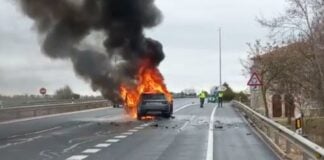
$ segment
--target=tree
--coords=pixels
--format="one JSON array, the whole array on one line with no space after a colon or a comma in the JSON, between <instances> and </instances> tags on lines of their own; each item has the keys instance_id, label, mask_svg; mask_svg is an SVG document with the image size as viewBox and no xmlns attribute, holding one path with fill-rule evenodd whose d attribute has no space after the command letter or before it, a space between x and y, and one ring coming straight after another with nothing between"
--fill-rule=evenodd
<instances>
[{"instance_id":1,"label":"tree","mask_svg":"<svg viewBox=\"0 0 324 160\"><path fill-rule=\"evenodd\" d=\"M320 106L324 106L324 55L324 20L324 1L320 0L287 0L289 6L283 15L269 20L262 18L258 20L262 26L269 28L271 37L279 38L292 44L302 44L303 47L294 46L294 51L297 56L301 56L304 61L299 61L301 67L296 67L295 70L290 70L290 72L286 72L286 76L290 76L290 80L284 79L287 83L283 86L288 86L288 90L298 97L304 97L299 100L305 106L306 101L316 101ZM296 86L302 89L296 90ZM294 83L290 83L293 79Z\"/></svg>"},{"instance_id":2,"label":"tree","mask_svg":"<svg viewBox=\"0 0 324 160\"><path fill-rule=\"evenodd\" d=\"M225 82L223 85L226 89L223 93L224 93L223 96L223 100L226 101L231 101L235 98L235 94L231 87Z\"/></svg>"},{"instance_id":3,"label":"tree","mask_svg":"<svg viewBox=\"0 0 324 160\"><path fill-rule=\"evenodd\" d=\"M74 93L72 96L72 97L74 100L78 100L82 97L78 94Z\"/></svg>"},{"instance_id":4,"label":"tree","mask_svg":"<svg viewBox=\"0 0 324 160\"><path fill-rule=\"evenodd\" d=\"M55 96L54 97L58 99L72 99L73 97L74 96L75 96L73 92L69 86L66 86L62 88L57 90L55 93Z\"/></svg>"},{"instance_id":5,"label":"tree","mask_svg":"<svg viewBox=\"0 0 324 160\"><path fill-rule=\"evenodd\" d=\"M265 114L265 116L269 117L269 112L267 100L266 96L270 89L275 85L274 81L280 77L287 66L289 66L286 57L278 52L279 45L275 41L271 43L262 44L261 41L257 40L252 46L252 44L248 44L250 51L249 49L249 54L248 61L246 61L243 65L245 69L245 72L250 75L253 73L257 73L260 77L263 84L261 87L261 92L262 100L264 104Z\"/></svg>"},{"instance_id":6,"label":"tree","mask_svg":"<svg viewBox=\"0 0 324 160\"><path fill-rule=\"evenodd\" d=\"M243 92L242 91L240 92L235 94L235 99L244 103L247 103L249 100L248 96Z\"/></svg>"}]
</instances>

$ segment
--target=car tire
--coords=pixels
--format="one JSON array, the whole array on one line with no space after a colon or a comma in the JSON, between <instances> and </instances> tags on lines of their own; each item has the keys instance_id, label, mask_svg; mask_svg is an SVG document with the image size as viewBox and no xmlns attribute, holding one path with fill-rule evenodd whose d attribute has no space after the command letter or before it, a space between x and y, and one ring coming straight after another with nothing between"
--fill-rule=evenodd
<instances>
[{"instance_id":1,"label":"car tire","mask_svg":"<svg viewBox=\"0 0 324 160\"><path fill-rule=\"evenodd\" d=\"M170 112L168 113L164 113L163 116L165 118L170 118L171 117L171 113Z\"/></svg>"},{"instance_id":2,"label":"car tire","mask_svg":"<svg viewBox=\"0 0 324 160\"><path fill-rule=\"evenodd\" d=\"M142 114L141 113L137 113L137 120L142 120Z\"/></svg>"}]
</instances>

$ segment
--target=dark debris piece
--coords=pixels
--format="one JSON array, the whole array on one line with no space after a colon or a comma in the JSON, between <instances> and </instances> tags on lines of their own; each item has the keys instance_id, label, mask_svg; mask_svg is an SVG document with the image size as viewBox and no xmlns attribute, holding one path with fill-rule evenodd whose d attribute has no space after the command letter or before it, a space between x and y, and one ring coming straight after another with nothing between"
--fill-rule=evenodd
<instances>
[{"instance_id":1,"label":"dark debris piece","mask_svg":"<svg viewBox=\"0 0 324 160\"><path fill-rule=\"evenodd\" d=\"M159 124L152 124L151 127L159 127Z\"/></svg>"},{"instance_id":2,"label":"dark debris piece","mask_svg":"<svg viewBox=\"0 0 324 160\"><path fill-rule=\"evenodd\" d=\"M119 126L121 125L115 122L110 122L110 125L118 127Z\"/></svg>"}]
</instances>

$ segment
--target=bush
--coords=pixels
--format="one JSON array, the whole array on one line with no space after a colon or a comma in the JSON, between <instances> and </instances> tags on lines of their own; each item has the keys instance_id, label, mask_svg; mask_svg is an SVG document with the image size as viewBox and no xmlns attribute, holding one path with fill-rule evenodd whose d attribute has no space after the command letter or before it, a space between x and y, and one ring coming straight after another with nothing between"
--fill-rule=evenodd
<instances>
[{"instance_id":1,"label":"bush","mask_svg":"<svg viewBox=\"0 0 324 160\"><path fill-rule=\"evenodd\" d=\"M65 86L64 88L58 89L55 93L54 97L58 99L70 99L74 98L75 95L69 86Z\"/></svg>"},{"instance_id":2,"label":"bush","mask_svg":"<svg viewBox=\"0 0 324 160\"><path fill-rule=\"evenodd\" d=\"M230 86L226 83L225 83L222 85L226 87L226 90L222 93L224 93L223 96L223 101L232 101L235 97L236 94L235 93Z\"/></svg>"}]
</instances>

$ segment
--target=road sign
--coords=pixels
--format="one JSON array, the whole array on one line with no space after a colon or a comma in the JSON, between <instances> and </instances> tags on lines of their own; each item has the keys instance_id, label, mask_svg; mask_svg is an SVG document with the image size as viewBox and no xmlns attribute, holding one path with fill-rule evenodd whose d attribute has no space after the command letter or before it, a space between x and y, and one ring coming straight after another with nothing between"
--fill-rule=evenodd
<instances>
[{"instance_id":1,"label":"road sign","mask_svg":"<svg viewBox=\"0 0 324 160\"><path fill-rule=\"evenodd\" d=\"M39 90L40 94L45 95L47 91L46 88L42 88Z\"/></svg>"},{"instance_id":2,"label":"road sign","mask_svg":"<svg viewBox=\"0 0 324 160\"><path fill-rule=\"evenodd\" d=\"M219 87L219 91L226 91L228 89L226 87L222 85L222 86Z\"/></svg>"},{"instance_id":3,"label":"road sign","mask_svg":"<svg viewBox=\"0 0 324 160\"><path fill-rule=\"evenodd\" d=\"M262 84L261 80L260 79L256 73L253 73L250 79L247 84L247 85L252 86L261 86Z\"/></svg>"}]
</instances>

